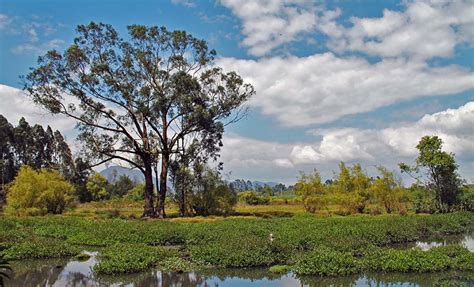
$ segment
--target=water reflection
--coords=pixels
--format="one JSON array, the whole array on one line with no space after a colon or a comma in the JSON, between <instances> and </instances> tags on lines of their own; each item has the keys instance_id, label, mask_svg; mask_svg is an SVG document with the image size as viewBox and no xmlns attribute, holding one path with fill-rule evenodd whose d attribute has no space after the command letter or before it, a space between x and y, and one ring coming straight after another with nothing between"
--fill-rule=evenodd
<instances>
[{"instance_id":1,"label":"water reflection","mask_svg":"<svg viewBox=\"0 0 474 287\"><path fill-rule=\"evenodd\" d=\"M435 247L450 245L459 245L467 248L470 252L474 252L474 233L467 235L453 235L445 236L441 238L436 238L424 240L413 242L398 244L395 245L395 247L400 248L419 248L425 251L429 250Z\"/></svg>"},{"instance_id":2,"label":"water reflection","mask_svg":"<svg viewBox=\"0 0 474 287\"><path fill-rule=\"evenodd\" d=\"M13 273L6 286L20 286L24 287L33 286L119 286L142 287L155 286L188 287L192 286L213 287L229 286L233 287L248 286L327 286L338 287L361 286L432 286L436 284L449 282L449 286L474 286L474 272L462 272L415 274L391 273L386 274L380 273L339 277L297 277L293 274L279 275L270 273L264 268L242 269L212 269L189 273L181 273L163 272L155 270L134 274L119 276L96 276L91 270L96 261L96 252L87 252L91 257L85 261L57 259L53 260L29 260L12 262Z\"/></svg>"}]
</instances>

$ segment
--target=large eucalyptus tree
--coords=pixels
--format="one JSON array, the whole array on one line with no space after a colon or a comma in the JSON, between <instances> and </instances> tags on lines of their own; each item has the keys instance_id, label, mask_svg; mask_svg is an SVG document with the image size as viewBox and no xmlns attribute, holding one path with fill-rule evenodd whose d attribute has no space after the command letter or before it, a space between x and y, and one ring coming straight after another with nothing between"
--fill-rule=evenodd
<instances>
[{"instance_id":1,"label":"large eucalyptus tree","mask_svg":"<svg viewBox=\"0 0 474 287\"><path fill-rule=\"evenodd\" d=\"M143 172L145 179L145 196L144 216L165 216L164 204L167 192L167 181L169 164L174 154L178 153L177 143L190 135L200 134L201 143L212 146L215 151L219 150L225 123L234 120L243 103L254 93L253 86L244 83L240 76L233 72L225 73L215 65L215 51L208 48L204 40L197 39L183 31L170 31L162 27L128 26L128 39L122 39L111 25L93 22L87 25L79 25L74 43L62 53L54 50L39 58L38 65L26 76L25 87L36 103L55 114L62 114L77 120L79 139L84 143L83 152L98 165L115 159L127 163ZM156 209L153 203L153 167L161 166Z\"/></svg>"}]
</instances>

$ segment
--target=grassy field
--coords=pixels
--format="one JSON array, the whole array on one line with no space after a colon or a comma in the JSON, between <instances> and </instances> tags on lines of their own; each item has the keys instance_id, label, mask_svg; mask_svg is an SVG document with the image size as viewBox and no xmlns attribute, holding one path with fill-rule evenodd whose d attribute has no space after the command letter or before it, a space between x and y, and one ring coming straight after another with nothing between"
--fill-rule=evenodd
<instances>
[{"instance_id":1,"label":"grassy field","mask_svg":"<svg viewBox=\"0 0 474 287\"><path fill-rule=\"evenodd\" d=\"M139 216L141 207L132 203L127 207L109 202L81 206L61 216L27 217L5 217L0 219L0 246L5 257L11 260L29 258L46 258L78 255L84 249L99 249L100 263L93 268L96 273L111 274L136 272L156 266L168 270L193 270L215 266L224 267L248 267L286 265L272 270L290 270L303 275L338 275L374 271L428 272L447 270L474 270L474 254L459 246L438 247L426 252L414 249L402 250L393 248L391 244L415 241L423 238L470 232L474 232L474 214L462 213L431 215L388 215L374 216L364 215L340 217L336 216L324 218L304 213L301 207L289 205L271 206L237 206L237 217L175 218L176 210L168 209L172 218L165 220L154 220L130 219L130 215Z\"/></svg>"}]
</instances>

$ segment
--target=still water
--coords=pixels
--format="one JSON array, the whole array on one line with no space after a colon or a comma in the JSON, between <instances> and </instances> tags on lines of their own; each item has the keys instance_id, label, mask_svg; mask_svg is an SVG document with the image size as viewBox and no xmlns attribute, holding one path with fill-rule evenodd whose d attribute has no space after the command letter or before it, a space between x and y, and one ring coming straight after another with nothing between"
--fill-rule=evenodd
<instances>
[{"instance_id":1,"label":"still water","mask_svg":"<svg viewBox=\"0 0 474 287\"><path fill-rule=\"evenodd\" d=\"M416 286L432 286L438 284L442 286L474 286L474 282L468 280L474 278L474 273L439 273L417 274L390 273L386 274L380 273L372 273L360 275L337 277L298 277L293 274L278 275L270 273L264 268L240 269L216 269L187 273L162 272L158 270L152 270L136 274L120 276L97 276L92 272L92 268L97 261L96 256L98 252L84 252L91 256L88 260L80 261L72 259L31 260L15 261L10 264L14 271L6 282L6 286L20 287L37 286L127 286L135 287L156 286L172 286L176 287L203 286L215 287L222 286L236 287L251 286L279 286L283 287L296 286L335 286L339 287L352 286L389 286L393 287ZM404 245L405 249L416 247L426 250L438 246L449 244L458 244L466 247L474 253L474 236L471 234L467 236L451 236L442 240L426 241L421 241Z\"/></svg>"}]
</instances>

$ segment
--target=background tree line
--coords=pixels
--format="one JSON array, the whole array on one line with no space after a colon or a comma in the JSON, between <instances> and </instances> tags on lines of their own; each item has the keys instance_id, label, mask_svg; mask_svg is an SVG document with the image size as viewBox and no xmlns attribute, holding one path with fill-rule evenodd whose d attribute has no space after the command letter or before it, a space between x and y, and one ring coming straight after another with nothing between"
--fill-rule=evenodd
<instances>
[{"instance_id":1,"label":"background tree line","mask_svg":"<svg viewBox=\"0 0 474 287\"><path fill-rule=\"evenodd\" d=\"M70 180L76 179L76 168L70 148L59 131L53 131L50 126L44 127L38 124L32 126L22 117L17 126L13 126L4 116L0 115L0 170L1 174L0 185L2 196L5 191L5 186L12 182L16 175L22 165L26 165L36 169L46 168L58 170L61 175Z\"/></svg>"},{"instance_id":2,"label":"background tree line","mask_svg":"<svg viewBox=\"0 0 474 287\"><path fill-rule=\"evenodd\" d=\"M299 180L295 186L295 193L300 196L305 209L310 212L329 210L330 205L337 205L341 207L338 212L342 214L365 213L379 214L383 212L389 213L396 212L406 214L408 207L419 213L449 212L456 210L474 210L474 186L466 184L462 180L457 172L458 167L453 153L448 153L442 150L442 140L436 136L423 136L417 146L419 153L414 166L401 163L400 168L403 173L409 173L416 181L408 188L403 187L401 180L396 174L382 166L377 167L378 173L376 177L370 177L359 163L349 167L341 161L338 171L333 179L322 182L320 175L317 170L308 174L302 173Z\"/></svg>"}]
</instances>

